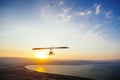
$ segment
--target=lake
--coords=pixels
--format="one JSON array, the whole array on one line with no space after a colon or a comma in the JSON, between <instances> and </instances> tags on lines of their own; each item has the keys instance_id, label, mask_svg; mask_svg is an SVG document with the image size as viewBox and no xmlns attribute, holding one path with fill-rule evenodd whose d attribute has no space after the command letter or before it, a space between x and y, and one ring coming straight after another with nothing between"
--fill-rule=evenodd
<instances>
[{"instance_id":1,"label":"lake","mask_svg":"<svg viewBox=\"0 0 120 80\"><path fill-rule=\"evenodd\" d=\"M70 75L79 77L83 77L92 78L98 80L120 80L120 64L116 64L112 63L114 64L94 64L78 65L31 65L25 66L26 68L32 70L40 72L52 73L57 74Z\"/></svg>"}]
</instances>

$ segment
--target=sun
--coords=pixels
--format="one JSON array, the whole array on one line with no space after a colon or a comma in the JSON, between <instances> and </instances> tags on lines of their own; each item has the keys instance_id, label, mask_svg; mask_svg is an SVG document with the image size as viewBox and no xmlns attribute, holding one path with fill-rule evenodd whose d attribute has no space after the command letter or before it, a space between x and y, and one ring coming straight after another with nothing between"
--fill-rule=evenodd
<instances>
[{"instance_id":1,"label":"sun","mask_svg":"<svg viewBox=\"0 0 120 80\"><path fill-rule=\"evenodd\" d=\"M47 58L47 55L45 51L39 51L36 53L36 57L39 58L43 59Z\"/></svg>"}]
</instances>

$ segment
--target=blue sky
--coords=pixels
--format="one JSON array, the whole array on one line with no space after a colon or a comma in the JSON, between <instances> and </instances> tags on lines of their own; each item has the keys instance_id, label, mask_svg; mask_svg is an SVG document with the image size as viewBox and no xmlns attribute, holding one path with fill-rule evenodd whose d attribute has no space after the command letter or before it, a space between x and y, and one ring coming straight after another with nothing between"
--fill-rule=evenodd
<instances>
[{"instance_id":1,"label":"blue sky","mask_svg":"<svg viewBox=\"0 0 120 80\"><path fill-rule=\"evenodd\" d=\"M34 56L34 52L30 50L33 47L55 46L62 46L66 45L71 47L70 50L60 51L56 51L56 55L52 58L55 58L59 56L64 58L67 59L119 59L120 57L120 42L119 44L120 38L120 12L119 7L120 1L118 0L65 0L0 0L0 33L1 31L0 38L0 44L1 44L0 48L1 56L6 56L25 57L29 57ZM66 55L65 53L71 53ZM59 54L59 53L63 53L64 54ZM75 56L71 56L71 55L71 54Z\"/></svg>"}]
</instances>

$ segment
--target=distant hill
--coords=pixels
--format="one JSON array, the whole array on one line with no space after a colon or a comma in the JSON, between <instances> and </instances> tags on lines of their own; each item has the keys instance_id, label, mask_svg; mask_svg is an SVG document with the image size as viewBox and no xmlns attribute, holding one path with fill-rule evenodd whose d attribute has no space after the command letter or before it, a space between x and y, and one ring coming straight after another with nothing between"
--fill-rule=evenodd
<instances>
[{"instance_id":1,"label":"distant hill","mask_svg":"<svg viewBox=\"0 0 120 80\"><path fill-rule=\"evenodd\" d=\"M0 64L49 64L64 65L72 65L87 64L99 64L114 63L120 63L120 60L107 60L97 61L83 60L50 60L52 59L47 60L43 59L29 58L25 58L11 57L0 57Z\"/></svg>"}]
</instances>

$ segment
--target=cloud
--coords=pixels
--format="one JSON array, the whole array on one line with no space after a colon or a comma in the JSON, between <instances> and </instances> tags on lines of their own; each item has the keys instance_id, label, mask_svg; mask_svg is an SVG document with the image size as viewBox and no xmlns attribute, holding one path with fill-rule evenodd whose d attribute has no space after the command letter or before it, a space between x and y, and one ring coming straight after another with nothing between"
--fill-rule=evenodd
<instances>
[{"instance_id":1,"label":"cloud","mask_svg":"<svg viewBox=\"0 0 120 80\"><path fill-rule=\"evenodd\" d=\"M78 13L77 14L77 15L82 16L86 15L86 13L84 12L80 12Z\"/></svg>"},{"instance_id":2,"label":"cloud","mask_svg":"<svg viewBox=\"0 0 120 80\"><path fill-rule=\"evenodd\" d=\"M63 5L64 3L64 1L60 1L59 4L59 5Z\"/></svg>"},{"instance_id":3,"label":"cloud","mask_svg":"<svg viewBox=\"0 0 120 80\"><path fill-rule=\"evenodd\" d=\"M95 25L95 28L97 28L101 27L102 24L99 24Z\"/></svg>"},{"instance_id":4,"label":"cloud","mask_svg":"<svg viewBox=\"0 0 120 80\"><path fill-rule=\"evenodd\" d=\"M96 4L94 5L96 12L96 14L99 14L100 12L101 5Z\"/></svg>"},{"instance_id":5,"label":"cloud","mask_svg":"<svg viewBox=\"0 0 120 80\"><path fill-rule=\"evenodd\" d=\"M87 42L91 44L92 43L99 42L104 40L104 37L100 31L96 32L96 29L91 29L93 30L89 30L83 35L82 40L87 43Z\"/></svg>"},{"instance_id":6,"label":"cloud","mask_svg":"<svg viewBox=\"0 0 120 80\"><path fill-rule=\"evenodd\" d=\"M72 8L63 8L62 10L65 14L69 12L71 9Z\"/></svg>"},{"instance_id":7,"label":"cloud","mask_svg":"<svg viewBox=\"0 0 120 80\"><path fill-rule=\"evenodd\" d=\"M85 14L89 15L93 12L91 11L87 11L87 13Z\"/></svg>"},{"instance_id":8,"label":"cloud","mask_svg":"<svg viewBox=\"0 0 120 80\"><path fill-rule=\"evenodd\" d=\"M62 9L62 13L59 14L59 15L61 18L63 22L67 22L70 21L70 20L72 16L72 15L69 14L69 13L71 9L72 8L64 8L66 9Z\"/></svg>"},{"instance_id":9,"label":"cloud","mask_svg":"<svg viewBox=\"0 0 120 80\"><path fill-rule=\"evenodd\" d=\"M89 15L93 12L89 10L90 11L79 12L75 15L79 16L84 16Z\"/></svg>"},{"instance_id":10,"label":"cloud","mask_svg":"<svg viewBox=\"0 0 120 80\"><path fill-rule=\"evenodd\" d=\"M59 15L62 17L62 21L65 22L66 22L70 21L71 15Z\"/></svg>"},{"instance_id":11,"label":"cloud","mask_svg":"<svg viewBox=\"0 0 120 80\"><path fill-rule=\"evenodd\" d=\"M110 10L109 13L108 11L105 15L105 18L113 18L112 13Z\"/></svg>"}]
</instances>

